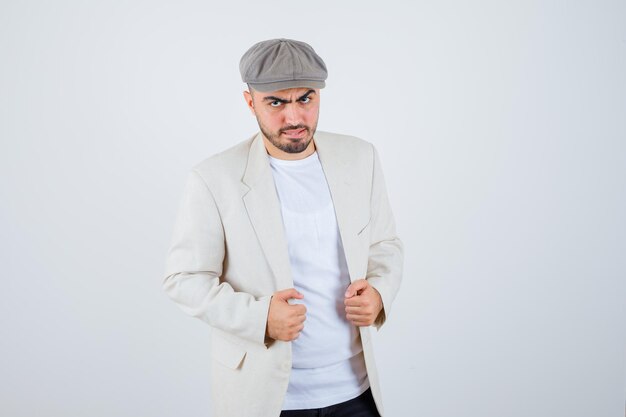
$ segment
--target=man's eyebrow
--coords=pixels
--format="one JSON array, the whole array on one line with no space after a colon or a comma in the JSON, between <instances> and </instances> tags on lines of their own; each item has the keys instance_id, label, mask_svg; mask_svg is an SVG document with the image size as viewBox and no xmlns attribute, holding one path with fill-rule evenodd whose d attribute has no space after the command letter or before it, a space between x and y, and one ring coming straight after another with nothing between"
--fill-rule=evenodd
<instances>
[{"instance_id":1,"label":"man's eyebrow","mask_svg":"<svg viewBox=\"0 0 626 417\"><path fill-rule=\"evenodd\" d=\"M277 101L283 103L289 103L292 101L273 96L267 96L263 98L263 101ZM315 93L315 90L312 89L307 91L307 92L297 99L297 100L301 100L305 98L312 93Z\"/></svg>"},{"instance_id":2,"label":"man's eyebrow","mask_svg":"<svg viewBox=\"0 0 626 417\"><path fill-rule=\"evenodd\" d=\"M305 98L312 93L314 93L316 92L312 89L309 90L304 94L300 97L299 96L298 100L301 100Z\"/></svg>"},{"instance_id":3,"label":"man's eyebrow","mask_svg":"<svg viewBox=\"0 0 626 417\"><path fill-rule=\"evenodd\" d=\"M263 98L263 101L276 101L284 103L288 103L291 101L283 99L273 96L267 96Z\"/></svg>"}]
</instances>

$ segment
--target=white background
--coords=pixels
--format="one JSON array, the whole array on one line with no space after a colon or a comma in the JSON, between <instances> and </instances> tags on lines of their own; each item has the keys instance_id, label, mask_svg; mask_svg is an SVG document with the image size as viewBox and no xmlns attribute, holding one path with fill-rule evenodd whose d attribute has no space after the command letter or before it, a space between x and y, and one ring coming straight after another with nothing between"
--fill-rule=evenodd
<instances>
[{"instance_id":1,"label":"white background","mask_svg":"<svg viewBox=\"0 0 626 417\"><path fill-rule=\"evenodd\" d=\"M243 102L238 58L255 42L280 36L309 42L326 62L330 73L322 97L319 129L361 136L379 148L400 236L406 249L405 278L389 320L374 341L388 416L454 417L623 417L625 384L626 111L626 4L622 1L454 1L316 2L232 1L217 5L208 1L5 1L0 2L0 208L2 284L0 294L0 416L209 416L209 326L180 312L161 289L167 250L186 173L196 162L248 138L258 127Z\"/></svg>"}]
</instances>

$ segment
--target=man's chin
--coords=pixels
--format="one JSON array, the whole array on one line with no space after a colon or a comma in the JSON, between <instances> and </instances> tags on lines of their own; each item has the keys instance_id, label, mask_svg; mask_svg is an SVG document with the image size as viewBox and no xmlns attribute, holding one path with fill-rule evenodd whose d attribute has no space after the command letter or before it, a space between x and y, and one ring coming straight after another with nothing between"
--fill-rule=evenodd
<instances>
[{"instance_id":1,"label":"man's chin","mask_svg":"<svg viewBox=\"0 0 626 417\"><path fill-rule=\"evenodd\" d=\"M280 148L285 152L294 154L299 153L300 153L306 150L308 146L285 146Z\"/></svg>"},{"instance_id":2,"label":"man's chin","mask_svg":"<svg viewBox=\"0 0 626 417\"><path fill-rule=\"evenodd\" d=\"M308 147L310 143L310 139L307 141L301 141L295 142L291 141L291 143L289 143L281 147L282 150L289 153L300 153L306 150Z\"/></svg>"},{"instance_id":3,"label":"man's chin","mask_svg":"<svg viewBox=\"0 0 626 417\"><path fill-rule=\"evenodd\" d=\"M306 150L312 141L315 130L312 131L307 128L306 132L310 133L300 138L296 137L291 138L284 132L278 132L273 135L267 135L265 131L260 124L259 125L264 136L273 146L284 152L294 154L300 153Z\"/></svg>"}]
</instances>

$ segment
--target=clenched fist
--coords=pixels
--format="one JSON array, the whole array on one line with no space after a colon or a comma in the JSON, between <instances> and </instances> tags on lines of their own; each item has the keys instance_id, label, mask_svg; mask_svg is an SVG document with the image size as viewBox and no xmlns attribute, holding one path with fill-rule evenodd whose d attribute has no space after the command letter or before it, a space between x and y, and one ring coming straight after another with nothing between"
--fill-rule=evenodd
<instances>
[{"instance_id":1,"label":"clenched fist","mask_svg":"<svg viewBox=\"0 0 626 417\"><path fill-rule=\"evenodd\" d=\"M303 295L293 288L291 288L274 293L271 300L269 309L266 330L266 336L276 340L287 341L291 341L297 339L304 326L303 324L306 318L306 306L299 304L292 305L287 301L292 298L303 299Z\"/></svg>"},{"instance_id":2,"label":"clenched fist","mask_svg":"<svg viewBox=\"0 0 626 417\"><path fill-rule=\"evenodd\" d=\"M369 326L373 324L383 308L382 300L378 291L373 287L369 283L366 279L359 279L350 284L346 291L344 300L346 316L347 320L357 326Z\"/></svg>"}]
</instances>

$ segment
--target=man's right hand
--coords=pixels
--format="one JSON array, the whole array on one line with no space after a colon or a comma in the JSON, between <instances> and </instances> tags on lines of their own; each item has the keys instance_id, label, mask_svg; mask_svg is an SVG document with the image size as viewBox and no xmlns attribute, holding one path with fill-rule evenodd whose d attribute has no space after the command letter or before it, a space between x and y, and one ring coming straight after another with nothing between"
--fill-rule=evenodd
<instances>
[{"instance_id":1,"label":"man's right hand","mask_svg":"<svg viewBox=\"0 0 626 417\"><path fill-rule=\"evenodd\" d=\"M272 339L284 341L291 341L297 339L304 326L303 323L306 318L306 307L301 304L289 304L288 300L293 298L298 299L304 299L303 295L293 288L291 288L274 293L271 300L269 309L266 330L266 335Z\"/></svg>"}]
</instances>

